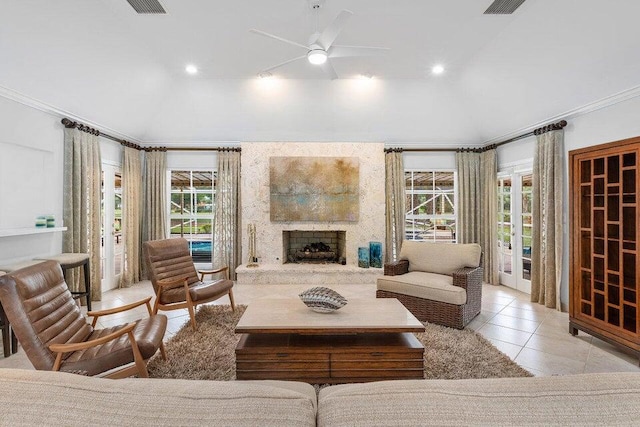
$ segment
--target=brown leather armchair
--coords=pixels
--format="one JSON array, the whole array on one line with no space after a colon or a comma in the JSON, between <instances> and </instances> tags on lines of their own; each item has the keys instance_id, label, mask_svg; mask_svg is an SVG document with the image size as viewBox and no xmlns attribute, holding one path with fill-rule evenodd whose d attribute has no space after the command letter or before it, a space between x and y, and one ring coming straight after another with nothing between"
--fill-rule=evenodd
<instances>
[{"instance_id":1,"label":"brown leather armchair","mask_svg":"<svg viewBox=\"0 0 640 427\"><path fill-rule=\"evenodd\" d=\"M231 307L235 312L235 306L232 289L233 283L228 277L228 267L222 267L217 269L196 271L189 249L187 240L182 238L174 238L143 242L143 251L149 274L156 296L153 311L154 315L159 310L188 309L193 329L197 327L195 319L195 307L199 304L213 301L225 295L229 296ZM226 277L212 282L203 282L205 275L223 273Z\"/></svg>"},{"instance_id":2,"label":"brown leather armchair","mask_svg":"<svg viewBox=\"0 0 640 427\"><path fill-rule=\"evenodd\" d=\"M167 321L166 315L151 315L150 298L118 308L86 313L94 318L92 324L83 316L65 282L60 265L54 261L46 261L41 263L15 271L0 278L0 300L13 329L27 356L36 369L71 372L90 376L102 374L110 378L122 378L136 374L141 377L148 377L146 361L160 349L166 360L163 342ZM98 317L145 305L151 316L125 325L101 329L95 328Z\"/></svg>"}]
</instances>

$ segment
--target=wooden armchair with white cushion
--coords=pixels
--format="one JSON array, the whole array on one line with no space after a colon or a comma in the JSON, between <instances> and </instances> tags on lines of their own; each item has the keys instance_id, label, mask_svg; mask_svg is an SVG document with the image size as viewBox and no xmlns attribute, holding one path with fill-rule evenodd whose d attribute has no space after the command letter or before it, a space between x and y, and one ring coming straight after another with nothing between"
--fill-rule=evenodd
<instances>
[{"instance_id":1,"label":"wooden armchair with white cushion","mask_svg":"<svg viewBox=\"0 0 640 427\"><path fill-rule=\"evenodd\" d=\"M402 245L399 261L384 264L384 276L377 280L377 298L396 298L420 320L459 329L463 329L481 310L482 283L483 269L481 265L482 257L481 247L477 244L437 243L405 240Z\"/></svg>"}]
</instances>

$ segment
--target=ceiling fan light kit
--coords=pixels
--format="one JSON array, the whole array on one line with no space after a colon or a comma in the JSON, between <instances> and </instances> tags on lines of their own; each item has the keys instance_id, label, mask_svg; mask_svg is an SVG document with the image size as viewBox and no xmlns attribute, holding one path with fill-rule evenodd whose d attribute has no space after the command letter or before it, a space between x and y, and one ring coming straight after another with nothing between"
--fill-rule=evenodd
<instances>
[{"instance_id":1,"label":"ceiling fan light kit","mask_svg":"<svg viewBox=\"0 0 640 427\"><path fill-rule=\"evenodd\" d=\"M321 49L313 49L308 52L307 57L308 61L312 64L315 65L319 65L323 64L327 61L328 57L327 52Z\"/></svg>"}]
</instances>

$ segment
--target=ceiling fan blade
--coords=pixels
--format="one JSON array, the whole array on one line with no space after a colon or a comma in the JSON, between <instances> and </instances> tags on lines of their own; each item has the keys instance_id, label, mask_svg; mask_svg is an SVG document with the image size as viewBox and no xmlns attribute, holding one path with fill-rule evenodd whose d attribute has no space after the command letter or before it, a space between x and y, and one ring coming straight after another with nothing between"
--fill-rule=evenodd
<instances>
[{"instance_id":1,"label":"ceiling fan blade","mask_svg":"<svg viewBox=\"0 0 640 427\"><path fill-rule=\"evenodd\" d=\"M306 58L307 56L308 55L304 55L302 56L296 57L280 63L270 67L262 70L261 73L266 73L271 71L275 69L295 61Z\"/></svg>"},{"instance_id":2,"label":"ceiling fan blade","mask_svg":"<svg viewBox=\"0 0 640 427\"><path fill-rule=\"evenodd\" d=\"M253 33L267 37L287 43L296 46L303 48L307 50L311 50L310 49L309 47L291 40L286 39L263 31L255 29L250 29L249 31Z\"/></svg>"},{"instance_id":3,"label":"ceiling fan blade","mask_svg":"<svg viewBox=\"0 0 640 427\"><path fill-rule=\"evenodd\" d=\"M325 28L321 35L318 38L316 42L318 44L325 50L329 49L339 34L342 30L348 20L353 14L353 12L346 10L342 10L329 26Z\"/></svg>"},{"instance_id":4,"label":"ceiling fan blade","mask_svg":"<svg viewBox=\"0 0 640 427\"><path fill-rule=\"evenodd\" d=\"M329 59L325 63L320 66L325 73L332 79L330 80L338 79L338 76Z\"/></svg>"},{"instance_id":5,"label":"ceiling fan blade","mask_svg":"<svg viewBox=\"0 0 640 427\"><path fill-rule=\"evenodd\" d=\"M390 48L377 47L355 46L341 46L335 45L330 48L328 52L328 56L332 58L343 57L366 56L374 56L383 55L390 51Z\"/></svg>"}]
</instances>

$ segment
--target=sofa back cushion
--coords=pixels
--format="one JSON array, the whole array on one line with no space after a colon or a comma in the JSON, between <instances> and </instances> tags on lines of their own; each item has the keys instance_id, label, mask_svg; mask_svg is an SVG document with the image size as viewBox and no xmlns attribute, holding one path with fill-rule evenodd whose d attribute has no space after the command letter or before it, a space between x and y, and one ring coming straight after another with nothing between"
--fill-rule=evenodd
<instances>
[{"instance_id":1,"label":"sofa back cushion","mask_svg":"<svg viewBox=\"0 0 640 427\"><path fill-rule=\"evenodd\" d=\"M466 267L478 267L480 263L481 253L481 247L477 244L438 243L418 241L409 241L405 240L402 245L400 255L400 260L409 260L409 271L421 271L441 274L452 275L455 270Z\"/></svg>"}]
</instances>

